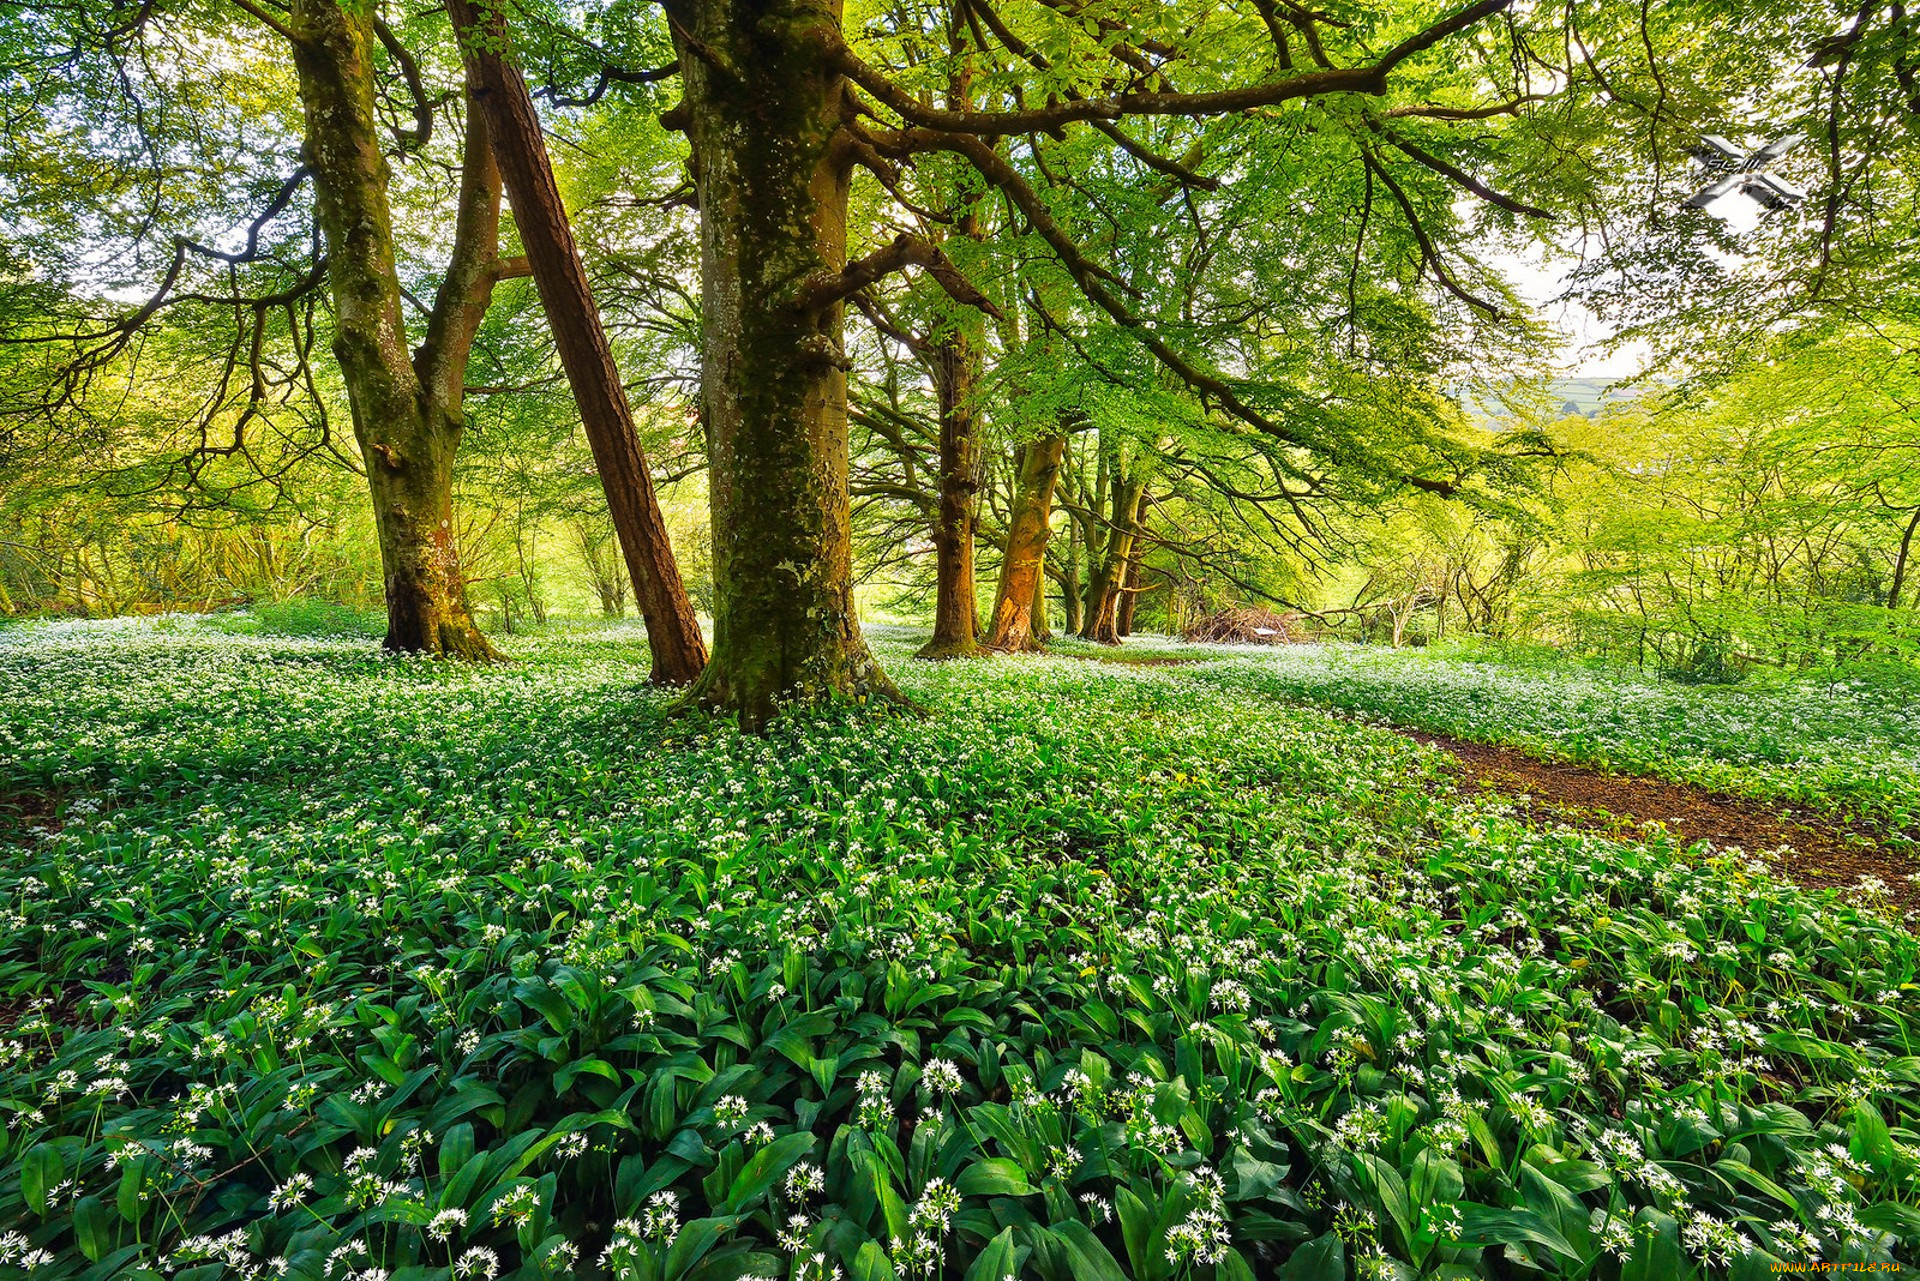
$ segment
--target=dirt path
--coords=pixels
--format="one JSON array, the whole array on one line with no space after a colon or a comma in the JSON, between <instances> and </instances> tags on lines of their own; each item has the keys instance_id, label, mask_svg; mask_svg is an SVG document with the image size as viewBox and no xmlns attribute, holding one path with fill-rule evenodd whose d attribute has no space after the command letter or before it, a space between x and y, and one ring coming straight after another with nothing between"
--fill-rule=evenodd
<instances>
[{"instance_id":1,"label":"dirt path","mask_svg":"<svg viewBox=\"0 0 1920 1281\"><path fill-rule=\"evenodd\" d=\"M1768 803L1647 776L1611 774L1588 767L1542 759L1517 749L1471 742L1406 726L1387 726L1400 734L1449 753L1456 762L1459 788L1466 792L1494 791L1511 800L1530 821L1566 823L1629 839L1646 823L1659 822L1684 841L1707 840L1773 858L1781 873L1810 888L1848 887L1870 876L1885 882L1889 898L1904 913L1920 913L1920 884L1908 877L1920 873L1920 859L1888 847L1871 828L1812 813L1800 813ZM1084 661L1161 666L1201 661L1184 657L1127 658L1117 654L1071 654L1062 656Z\"/></svg>"},{"instance_id":2,"label":"dirt path","mask_svg":"<svg viewBox=\"0 0 1920 1281\"><path fill-rule=\"evenodd\" d=\"M1887 883L1889 898L1905 912L1920 910L1920 885L1907 878L1920 870L1920 861L1881 844L1871 831L1823 816L1798 813L1754 800L1717 793L1696 786L1641 776L1610 774L1578 765L1544 760L1515 749L1469 742L1430 732L1396 727L1400 733L1454 756L1461 791L1493 791L1512 799L1529 819L1563 822L1626 837L1645 823L1660 822L1684 841L1707 839L1718 845L1738 845L1755 854L1785 848L1776 860L1781 872L1801 885L1816 888L1850 886L1869 876Z\"/></svg>"}]
</instances>

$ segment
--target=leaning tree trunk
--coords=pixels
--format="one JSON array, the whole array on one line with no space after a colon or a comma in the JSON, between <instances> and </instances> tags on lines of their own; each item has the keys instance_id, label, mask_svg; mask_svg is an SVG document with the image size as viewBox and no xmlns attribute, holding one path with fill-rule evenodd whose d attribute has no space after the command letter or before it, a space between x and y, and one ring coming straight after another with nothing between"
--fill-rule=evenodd
<instances>
[{"instance_id":1,"label":"leaning tree trunk","mask_svg":"<svg viewBox=\"0 0 1920 1281\"><path fill-rule=\"evenodd\" d=\"M763 726L783 703L900 698L872 657L860 632L852 591L847 406L841 296L820 286L844 269L850 158L836 143L846 101L843 82L828 56L841 37L839 0L671 0L685 99L668 118L687 129L701 220L702 280L702 409L710 466L715 633L710 660L690 699L737 712L745 729Z\"/></svg>"},{"instance_id":2,"label":"leaning tree trunk","mask_svg":"<svg viewBox=\"0 0 1920 1281\"><path fill-rule=\"evenodd\" d=\"M1907 571L1910 554L1916 535L1920 530L1920 508L1916 508L1912 518L1905 528L1894 562L1891 582L1887 594L1886 609L1893 610L1898 608Z\"/></svg>"},{"instance_id":3,"label":"leaning tree trunk","mask_svg":"<svg viewBox=\"0 0 1920 1281\"><path fill-rule=\"evenodd\" d=\"M379 539L389 626L384 645L391 650L480 659L496 656L473 620L455 540L452 503L453 462L461 434L459 393L472 334L492 286L497 233L498 181L482 134L470 134L455 252L425 347L417 360L409 358L394 251L386 167L375 110L371 17L365 7L334 0L294 0L287 20L298 38L294 55L306 125L305 158L316 179L316 217L326 239L329 284L335 309L334 351L345 381L356 437L365 465ZM491 231L484 206L489 177L493 199Z\"/></svg>"},{"instance_id":4,"label":"leaning tree trunk","mask_svg":"<svg viewBox=\"0 0 1920 1281\"><path fill-rule=\"evenodd\" d=\"M1050 528L1053 494L1065 445L1065 436L1049 436L1033 441L1021 450L1017 480L1009 519L1006 551L1003 559L986 647L1012 652L1038 649L1045 626L1045 555Z\"/></svg>"},{"instance_id":5,"label":"leaning tree trunk","mask_svg":"<svg viewBox=\"0 0 1920 1281\"><path fill-rule=\"evenodd\" d=\"M979 342L965 326L936 340L932 348L939 408L939 469L936 514L932 535L936 558L936 601L933 635L915 656L924 659L968 658L979 653L978 618L974 562L974 540L977 508L978 462L976 458L974 397L980 360Z\"/></svg>"},{"instance_id":6,"label":"leaning tree trunk","mask_svg":"<svg viewBox=\"0 0 1920 1281\"><path fill-rule=\"evenodd\" d=\"M473 0L447 0L479 104L488 120L530 269L577 405L648 635L652 683L682 685L695 681L705 664L707 649L683 584L629 405L552 170L533 100L519 71L505 60L505 16L495 7L478 16Z\"/></svg>"}]
</instances>

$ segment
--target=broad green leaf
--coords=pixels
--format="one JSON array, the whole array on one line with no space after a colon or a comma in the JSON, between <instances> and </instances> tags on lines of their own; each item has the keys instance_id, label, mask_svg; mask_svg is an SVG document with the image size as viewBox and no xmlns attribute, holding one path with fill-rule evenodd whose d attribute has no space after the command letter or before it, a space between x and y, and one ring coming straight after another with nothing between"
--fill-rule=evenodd
<instances>
[{"instance_id":1,"label":"broad green leaf","mask_svg":"<svg viewBox=\"0 0 1920 1281\"><path fill-rule=\"evenodd\" d=\"M757 1152L747 1161L735 1179L724 1201L715 1207L722 1215L739 1213L764 1194L796 1163L811 1151L816 1140L809 1133L797 1133L780 1137Z\"/></svg>"}]
</instances>

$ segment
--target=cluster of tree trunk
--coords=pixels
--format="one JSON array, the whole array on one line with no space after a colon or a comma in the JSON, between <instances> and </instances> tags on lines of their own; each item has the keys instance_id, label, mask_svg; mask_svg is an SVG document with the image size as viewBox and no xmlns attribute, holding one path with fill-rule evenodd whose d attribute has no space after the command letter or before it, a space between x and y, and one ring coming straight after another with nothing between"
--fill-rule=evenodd
<instances>
[{"instance_id":1,"label":"cluster of tree trunk","mask_svg":"<svg viewBox=\"0 0 1920 1281\"><path fill-rule=\"evenodd\" d=\"M655 681L691 684L690 700L733 710L752 729L790 702L900 700L864 643L853 599L845 306L888 273L920 266L964 308L1000 314L948 261L937 239L908 236L849 264L848 197L856 164L880 173L925 154L946 154L997 189L1059 258L1087 300L1130 329L1141 325L998 149L998 138L1089 121L1162 171L1198 182L1179 164L1143 153L1109 123L1127 110L1214 115L1321 93L1379 93L1393 64L1504 5L1490 0L1449 17L1369 65L1289 75L1234 91L1182 95L1141 91L995 113L975 109L966 54L939 110L901 90L847 49L841 0L663 0L677 52L681 101L663 120L688 136L701 248L701 417L709 466L714 582L712 652L707 651L681 580L632 418L545 150L531 94L511 62L503 9L477 0L446 0L466 67L465 152L455 241L422 343L410 353L396 268L372 54L377 42L404 58L369 7L354 0L290 0L285 16L241 6L292 42L336 318L336 343L380 532L392 649L474 658L494 656L473 620L453 533L452 468L462 429L462 373L495 283L509 272L532 275L577 404L652 648ZM1114 642L1129 629L1140 586L1147 476L1110 444L1100 449L1094 482L1069 505L1067 549L1050 571L1048 545L1067 435L1030 440L1019 449L1005 553L983 636L973 581L980 473L976 402L984 343L976 311L971 320L938 326L924 348L939 401L938 493L931 520L939 583L929 659L1035 647L1046 635L1045 585L1051 572L1062 581L1068 626L1088 639ZM1142 341L1176 375L1263 431L1282 431L1236 399L1231 390L1148 334ZM503 176L526 261L503 263L498 245ZM948 239L980 235L971 197L957 195L944 220ZM952 53L984 39L964 5L950 10ZM862 93L877 100L903 124L868 127ZM422 139L433 116L412 72ZM1039 56L1003 32L1000 40L1030 62Z\"/></svg>"},{"instance_id":2,"label":"cluster of tree trunk","mask_svg":"<svg viewBox=\"0 0 1920 1281\"><path fill-rule=\"evenodd\" d=\"M736 710L747 727L763 724L784 700L899 698L868 652L853 609L847 470L847 399L841 313L855 287L844 251L851 162L841 140L843 80L824 53L839 42L839 6L742 0L674 5L685 97L674 118L691 140L702 227L703 343L702 421L710 460L716 590L713 651L709 656L681 579L628 404L557 187L529 89L509 59L502 12L464 0L446 0L468 70L466 133L457 232L423 343L409 353L375 99L374 18L343 0L294 0L289 15L336 318L336 343L380 532L390 649L485 660L496 655L474 622L453 532L452 479L467 358L497 280L510 273L533 277L603 482L617 539L650 640L655 682L693 685L692 698ZM983 649L974 560L980 473L976 397L983 341L976 324L956 323L923 344L939 403L935 627L923 658L969 657ZM1039 438L1018 450L1012 521L983 648L1031 650L1046 637L1047 544L1066 435ZM1131 615L1145 483L1106 468L1111 511L1081 522L1089 569L1082 607L1068 611L1082 636L1115 641ZM503 184L527 255L522 263L498 254ZM980 235L974 210L955 210L952 235ZM968 107L969 83L957 75L948 97L957 111Z\"/></svg>"}]
</instances>

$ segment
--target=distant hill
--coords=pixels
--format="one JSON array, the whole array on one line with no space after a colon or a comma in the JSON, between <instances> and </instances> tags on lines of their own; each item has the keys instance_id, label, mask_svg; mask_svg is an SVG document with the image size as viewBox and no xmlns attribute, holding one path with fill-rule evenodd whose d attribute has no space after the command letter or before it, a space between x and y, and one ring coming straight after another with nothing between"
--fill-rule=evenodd
<instances>
[{"instance_id":1,"label":"distant hill","mask_svg":"<svg viewBox=\"0 0 1920 1281\"><path fill-rule=\"evenodd\" d=\"M1557 416L1578 415L1591 418L1606 406L1632 401L1642 394L1643 388L1614 388L1612 379L1604 377L1568 377L1548 380L1543 386L1549 403L1558 411ZM1468 394L1462 398L1463 409L1483 423L1508 416L1506 409L1490 397Z\"/></svg>"},{"instance_id":2,"label":"distant hill","mask_svg":"<svg viewBox=\"0 0 1920 1281\"><path fill-rule=\"evenodd\" d=\"M1641 389L1631 388L1625 389L1613 388L1611 379L1600 377L1574 377L1551 380L1548 384L1550 394L1560 402L1563 412L1591 417L1605 405L1633 400L1641 394Z\"/></svg>"}]
</instances>

